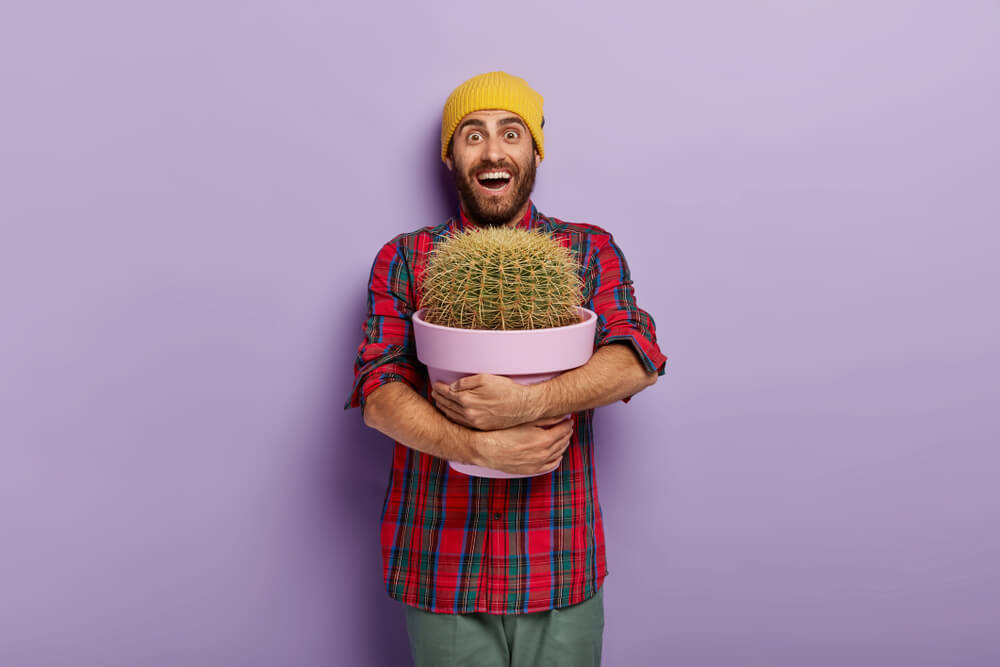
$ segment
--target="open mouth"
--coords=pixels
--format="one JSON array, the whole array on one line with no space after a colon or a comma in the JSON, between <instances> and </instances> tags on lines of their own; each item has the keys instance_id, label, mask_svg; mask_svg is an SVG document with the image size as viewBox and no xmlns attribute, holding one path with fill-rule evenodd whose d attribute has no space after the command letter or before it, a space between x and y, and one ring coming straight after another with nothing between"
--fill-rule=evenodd
<instances>
[{"instance_id":1,"label":"open mouth","mask_svg":"<svg viewBox=\"0 0 1000 667\"><path fill-rule=\"evenodd\" d=\"M492 171L487 171L477 174L476 179L480 186L489 191L494 192L500 192L506 189L510 183L512 179L510 172L503 170L494 170Z\"/></svg>"}]
</instances>

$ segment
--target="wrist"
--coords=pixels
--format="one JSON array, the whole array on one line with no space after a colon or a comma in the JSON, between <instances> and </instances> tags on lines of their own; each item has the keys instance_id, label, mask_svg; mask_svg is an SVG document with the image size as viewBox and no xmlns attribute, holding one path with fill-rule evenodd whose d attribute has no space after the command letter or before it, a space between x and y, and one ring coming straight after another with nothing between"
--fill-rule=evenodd
<instances>
[{"instance_id":1,"label":"wrist","mask_svg":"<svg viewBox=\"0 0 1000 667\"><path fill-rule=\"evenodd\" d=\"M524 413L530 417L527 421L533 421L547 417L551 407L550 404L549 380L544 381L524 386L525 390L525 406Z\"/></svg>"},{"instance_id":2,"label":"wrist","mask_svg":"<svg viewBox=\"0 0 1000 667\"><path fill-rule=\"evenodd\" d=\"M464 440L465 446L463 452L466 460L461 462L483 467L490 467L487 455L489 444L489 432L470 429L461 427L467 436Z\"/></svg>"}]
</instances>

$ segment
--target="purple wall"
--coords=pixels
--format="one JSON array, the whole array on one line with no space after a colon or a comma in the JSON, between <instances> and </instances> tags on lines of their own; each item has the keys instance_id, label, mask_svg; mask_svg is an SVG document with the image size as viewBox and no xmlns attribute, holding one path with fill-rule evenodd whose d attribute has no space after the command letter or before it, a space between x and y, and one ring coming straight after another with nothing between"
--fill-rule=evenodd
<instances>
[{"instance_id":1,"label":"purple wall","mask_svg":"<svg viewBox=\"0 0 1000 667\"><path fill-rule=\"evenodd\" d=\"M544 213L610 228L629 258L640 304L656 316L669 373L633 402L598 411L599 480L609 542L605 665L704 667L976 667L1000 664L1000 508L998 435L1000 196L1000 7L994 2L701 2L680 6L510 2L381 4L227 2L23 2L0 10L0 663L5 667L247 667L409 664L401 608L383 594L377 528L391 444L341 407L349 390L370 264L379 245L399 232L442 221L455 206L437 152L439 109L453 86L479 72L501 68L527 78L546 98L546 154L534 200Z\"/></svg>"}]
</instances>

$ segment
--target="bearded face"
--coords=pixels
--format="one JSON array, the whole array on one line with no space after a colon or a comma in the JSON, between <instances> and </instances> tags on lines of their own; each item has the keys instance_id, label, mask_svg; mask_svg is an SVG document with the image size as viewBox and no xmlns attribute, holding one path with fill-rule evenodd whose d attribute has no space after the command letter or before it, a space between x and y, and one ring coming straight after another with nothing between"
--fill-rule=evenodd
<instances>
[{"instance_id":1,"label":"bearded face","mask_svg":"<svg viewBox=\"0 0 1000 667\"><path fill-rule=\"evenodd\" d=\"M462 165L456 161L456 168L451 172L467 216L485 226L499 226L511 221L526 203L532 193L535 179L535 168L534 159L528 158L523 165L507 160L496 163L484 160L470 166Z\"/></svg>"},{"instance_id":2,"label":"bearded face","mask_svg":"<svg viewBox=\"0 0 1000 667\"><path fill-rule=\"evenodd\" d=\"M512 222L522 213L532 192L535 180L536 160L533 140L520 118L506 111L488 110L468 114L456 130L448 163L466 215L476 223L489 226L499 226Z\"/></svg>"}]
</instances>

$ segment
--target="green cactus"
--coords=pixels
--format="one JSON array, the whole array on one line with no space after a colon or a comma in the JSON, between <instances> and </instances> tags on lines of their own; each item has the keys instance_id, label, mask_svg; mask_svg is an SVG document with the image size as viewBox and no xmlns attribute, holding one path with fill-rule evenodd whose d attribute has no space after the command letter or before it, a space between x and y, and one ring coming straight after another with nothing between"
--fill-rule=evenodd
<instances>
[{"instance_id":1,"label":"green cactus","mask_svg":"<svg viewBox=\"0 0 1000 667\"><path fill-rule=\"evenodd\" d=\"M423 318L429 323L456 328L498 330L536 329L568 325L580 321L575 308L581 304L582 283L579 277L579 266L571 251L543 231L503 227L491 227L456 233L436 245L430 254L424 278L420 306L427 309Z\"/></svg>"}]
</instances>

